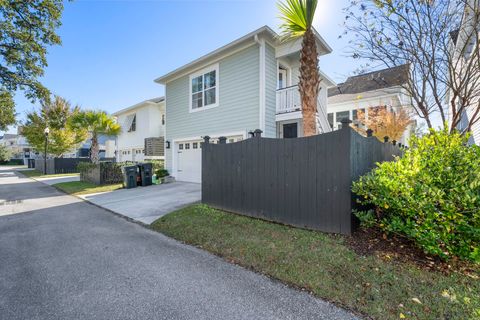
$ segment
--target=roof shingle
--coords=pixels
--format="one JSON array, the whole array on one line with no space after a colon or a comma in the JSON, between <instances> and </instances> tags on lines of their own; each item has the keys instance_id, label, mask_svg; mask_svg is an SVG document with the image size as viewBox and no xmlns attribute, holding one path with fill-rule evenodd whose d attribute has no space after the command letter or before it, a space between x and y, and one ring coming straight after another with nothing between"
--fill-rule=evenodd
<instances>
[{"instance_id":1,"label":"roof shingle","mask_svg":"<svg viewBox=\"0 0 480 320\"><path fill-rule=\"evenodd\" d=\"M343 83L341 83L334 87L328 89L328 97L344 94L355 94L360 93L403 85L408 81L409 73L409 64L405 64L399 66L375 71L355 76L350 77Z\"/></svg>"}]
</instances>

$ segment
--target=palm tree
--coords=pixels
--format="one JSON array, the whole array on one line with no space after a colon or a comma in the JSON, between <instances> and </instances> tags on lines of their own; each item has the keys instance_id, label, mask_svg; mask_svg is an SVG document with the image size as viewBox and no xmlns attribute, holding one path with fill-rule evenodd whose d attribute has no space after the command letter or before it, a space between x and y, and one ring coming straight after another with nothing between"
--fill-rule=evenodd
<instances>
[{"instance_id":1,"label":"palm tree","mask_svg":"<svg viewBox=\"0 0 480 320\"><path fill-rule=\"evenodd\" d=\"M310 136L316 134L316 122L317 100L320 82L320 77L318 69L318 56L314 31L312 26L317 5L318 0L286 0L283 2L279 2L278 7L281 13L280 18L283 22L280 26L282 30L282 39L289 40L302 37L302 46L300 56L300 65L299 88L302 106L302 111L304 127L304 136Z\"/></svg>"},{"instance_id":2,"label":"palm tree","mask_svg":"<svg viewBox=\"0 0 480 320\"><path fill-rule=\"evenodd\" d=\"M72 126L78 129L87 129L91 136L91 154L90 156L92 163L97 164L99 161L99 152L98 135L104 134L105 135L118 135L121 131L121 126L117 124L114 118L103 111L96 111L91 110L87 111L83 111L75 115L71 118L71 122Z\"/></svg>"}]
</instances>

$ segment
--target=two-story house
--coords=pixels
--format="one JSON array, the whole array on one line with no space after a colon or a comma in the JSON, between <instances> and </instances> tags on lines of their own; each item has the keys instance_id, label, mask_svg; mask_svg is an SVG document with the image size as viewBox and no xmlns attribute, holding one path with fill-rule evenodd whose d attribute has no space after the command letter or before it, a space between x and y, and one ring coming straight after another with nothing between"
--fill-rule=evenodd
<instances>
[{"instance_id":1,"label":"two-story house","mask_svg":"<svg viewBox=\"0 0 480 320\"><path fill-rule=\"evenodd\" d=\"M133 161L140 162L145 160L164 159L165 107L165 101L164 97L160 97L147 100L113 113L122 129L116 140L116 158L118 162Z\"/></svg>"},{"instance_id":2,"label":"two-story house","mask_svg":"<svg viewBox=\"0 0 480 320\"><path fill-rule=\"evenodd\" d=\"M209 136L215 139L221 136L227 137L227 142L233 142L247 138L249 132L258 129L263 130L263 137L280 138L290 138L303 136L303 125L298 82L301 39L284 42L280 41L279 36L269 26L264 26L155 80L156 82L165 86L166 106L166 149L165 154L166 168L178 181L201 182L201 147L202 137ZM317 129L319 133L330 131L326 114L327 88L335 84L321 72L322 79L317 108ZM332 50L322 37L316 32L316 39L319 56L329 54Z\"/></svg>"}]
</instances>

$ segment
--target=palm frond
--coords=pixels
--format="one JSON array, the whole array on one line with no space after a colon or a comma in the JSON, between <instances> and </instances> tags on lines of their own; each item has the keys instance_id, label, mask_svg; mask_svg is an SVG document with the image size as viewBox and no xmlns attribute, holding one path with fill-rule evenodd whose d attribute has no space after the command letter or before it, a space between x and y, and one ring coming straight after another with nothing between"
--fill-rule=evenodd
<instances>
[{"instance_id":1,"label":"palm frond","mask_svg":"<svg viewBox=\"0 0 480 320\"><path fill-rule=\"evenodd\" d=\"M312 27L314 17L318 1L319 0L284 0L284 2L278 2L277 5L281 15L279 17L282 21L280 28L282 32L281 36L284 40L303 36L306 31Z\"/></svg>"}]
</instances>

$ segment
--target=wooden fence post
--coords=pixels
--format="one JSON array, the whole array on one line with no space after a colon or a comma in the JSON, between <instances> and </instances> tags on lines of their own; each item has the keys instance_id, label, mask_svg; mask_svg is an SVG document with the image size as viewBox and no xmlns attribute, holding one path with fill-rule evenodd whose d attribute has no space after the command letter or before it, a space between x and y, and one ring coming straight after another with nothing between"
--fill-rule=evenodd
<instances>
[{"instance_id":1,"label":"wooden fence post","mask_svg":"<svg viewBox=\"0 0 480 320\"><path fill-rule=\"evenodd\" d=\"M345 118L341 120L342 128L343 129L347 129L351 126L349 125L353 122L350 119L346 118Z\"/></svg>"},{"instance_id":2,"label":"wooden fence post","mask_svg":"<svg viewBox=\"0 0 480 320\"><path fill-rule=\"evenodd\" d=\"M367 136L368 137L372 137L373 135L373 130L372 129L368 129L366 130Z\"/></svg>"},{"instance_id":3,"label":"wooden fence post","mask_svg":"<svg viewBox=\"0 0 480 320\"><path fill-rule=\"evenodd\" d=\"M253 134L255 135L253 136L258 138L262 136L260 135L264 132L263 131L259 129L255 129L257 130L254 130Z\"/></svg>"}]
</instances>

